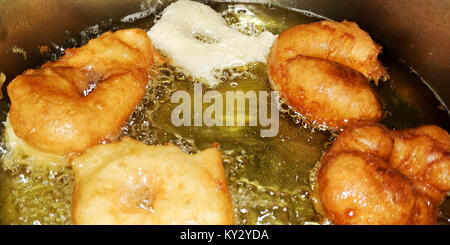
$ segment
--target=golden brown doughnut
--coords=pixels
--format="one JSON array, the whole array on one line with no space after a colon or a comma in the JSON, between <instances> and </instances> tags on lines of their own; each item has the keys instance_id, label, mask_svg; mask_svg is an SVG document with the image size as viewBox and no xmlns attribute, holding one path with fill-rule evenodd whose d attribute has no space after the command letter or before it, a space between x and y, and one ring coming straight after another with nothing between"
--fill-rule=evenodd
<instances>
[{"instance_id":1,"label":"golden brown doughnut","mask_svg":"<svg viewBox=\"0 0 450 245\"><path fill-rule=\"evenodd\" d=\"M350 68L343 66L338 63L316 58L302 56L298 56L288 62L286 67L287 73L287 86L281 88L281 92L287 103L293 107L315 125L323 125L335 129L340 130L349 125L359 122L375 122L381 120L383 113L381 105L374 90L369 86L367 81L362 74Z\"/></svg>"},{"instance_id":2,"label":"golden brown doughnut","mask_svg":"<svg viewBox=\"0 0 450 245\"><path fill-rule=\"evenodd\" d=\"M300 55L319 58L336 62L356 70L360 72L369 79L377 81L387 74L382 64L378 59L378 56L381 51L381 46L375 43L371 38L368 33L360 29L358 25L354 22L349 22L345 20L339 23L327 20L296 26L285 31L278 37L272 48L269 60L269 70L272 80L283 81L285 76L283 67L290 60Z\"/></svg>"},{"instance_id":3,"label":"golden brown doughnut","mask_svg":"<svg viewBox=\"0 0 450 245\"><path fill-rule=\"evenodd\" d=\"M373 41L367 33L360 29L356 23L344 21L339 23L326 20L318 22L302 25L291 28L281 34L274 43L268 61L268 71L272 82L273 88L279 91L282 98L291 106L315 126L325 126L333 130L342 130L349 125L361 122L373 123L380 121L383 115L382 107L375 93L371 87L368 79L372 79L377 83L380 78L388 75L377 57L381 50L380 46Z\"/></svg>"},{"instance_id":4,"label":"golden brown doughnut","mask_svg":"<svg viewBox=\"0 0 450 245\"><path fill-rule=\"evenodd\" d=\"M450 189L450 136L445 130L433 125L428 125L415 128L395 131L393 135L394 141L394 145L390 160L391 165L411 180L419 191L439 202Z\"/></svg>"},{"instance_id":5,"label":"golden brown doughnut","mask_svg":"<svg viewBox=\"0 0 450 245\"><path fill-rule=\"evenodd\" d=\"M133 111L144 95L150 69L159 58L145 32L139 29L128 29L103 33L100 37L90 40L86 45L79 48L67 49L65 55L56 61L47 63L38 69L30 69L18 76L8 85L7 89L11 102L9 117L12 126L16 135L32 146L42 151L62 155L74 152L81 152L87 147L91 146L114 137L119 133L121 127Z\"/></svg>"},{"instance_id":6,"label":"golden brown doughnut","mask_svg":"<svg viewBox=\"0 0 450 245\"><path fill-rule=\"evenodd\" d=\"M359 124L346 128L327 151L320 163L315 185L315 196L318 197L317 210L322 211L334 224L436 224L438 215L438 207L444 196L449 190L450 172L449 155L450 138L447 132L436 126L430 125L398 131L391 131L378 124Z\"/></svg>"},{"instance_id":7,"label":"golden brown doughnut","mask_svg":"<svg viewBox=\"0 0 450 245\"><path fill-rule=\"evenodd\" d=\"M206 224L224 225L233 223L233 212L230 194L228 189L220 152L215 148L210 148L194 155L189 155L173 145L161 146L150 146L126 137L121 142L99 145L89 148L82 155L71 160L72 165L75 172L75 187L72 204L72 213L75 224Z\"/></svg>"},{"instance_id":8,"label":"golden brown doughnut","mask_svg":"<svg viewBox=\"0 0 450 245\"><path fill-rule=\"evenodd\" d=\"M372 155L359 152L346 152L326 157L322 162L317 181L320 198L326 217L334 224L344 225L367 224L373 225L386 224L410 224L411 220L411 216L415 207L415 194L413 188L408 179L392 168L384 161Z\"/></svg>"}]
</instances>

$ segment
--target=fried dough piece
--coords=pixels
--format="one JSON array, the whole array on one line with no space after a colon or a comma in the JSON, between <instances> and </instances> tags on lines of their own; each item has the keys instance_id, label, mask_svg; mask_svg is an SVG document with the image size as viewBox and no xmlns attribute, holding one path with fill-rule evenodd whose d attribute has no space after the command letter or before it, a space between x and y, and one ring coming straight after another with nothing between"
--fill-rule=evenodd
<instances>
[{"instance_id":1,"label":"fried dough piece","mask_svg":"<svg viewBox=\"0 0 450 245\"><path fill-rule=\"evenodd\" d=\"M375 92L363 76L358 72L337 63L321 59L302 56L298 56L287 63L287 77L285 86L280 87L283 96L288 104L294 106L298 112L307 118L315 124L324 125L335 130L341 130L347 126L359 122L378 122L383 117L383 110Z\"/></svg>"},{"instance_id":2,"label":"fried dough piece","mask_svg":"<svg viewBox=\"0 0 450 245\"><path fill-rule=\"evenodd\" d=\"M411 215L414 211L415 207L415 194L411 185L408 179L392 168L382 160L374 156L368 154L357 152L346 153L329 156L322 162L317 182L320 197L325 214L332 223L342 225L367 224L375 225L384 224L397 225L411 223Z\"/></svg>"},{"instance_id":3,"label":"fried dough piece","mask_svg":"<svg viewBox=\"0 0 450 245\"><path fill-rule=\"evenodd\" d=\"M42 151L62 155L74 152L80 152L88 147L116 136L120 131L121 127L144 95L150 69L159 59L159 55L154 51L150 40L144 31L139 29L128 29L114 32L107 32L80 48L68 49L62 58L54 62L48 62L38 69L30 69L15 78L7 88L11 103L9 118L16 135L32 146Z\"/></svg>"},{"instance_id":4,"label":"fried dough piece","mask_svg":"<svg viewBox=\"0 0 450 245\"><path fill-rule=\"evenodd\" d=\"M43 169L47 166L57 167L56 169L67 167L69 164L69 160L67 156L54 154L41 151L31 146L20 138L16 136L8 118L4 124L5 125L3 138L7 152L4 157L2 165L3 169L9 169L14 168L17 164L19 158L21 163L25 163L30 166L36 167L39 169Z\"/></svg>"},{"instance_id":5,"label":"fried dough piece","mask_svg":"<svg viewBox=\"0 0 450 245\"><path fill-rule=\"evenodd\" d=\"M380 121L383 115L382 107L376 94L370 86L369 78L377 83L380 78L387 77L387 73L377 57L381 50L380 46L374 42L366 32L360 29L356 23L344 21L339 23L326 20L319 22L296 26L284 32L278 37L273 46L268 61L268 69L274 90L279 90L282 98L291 106L310 121L313 126L325 126L336 131L342 131L346 126L359 122L366 122L371 123Z\"/></svg>"},{"instance_id":6,"label":"fried dough piece","mask_svg":"<svg viewBox=\"0 0 450 245\"><path fill-rule=\"evenodd\" d=\"M288 29L279 36L272 48L269 60L269 71L272 79L281 83L285 79L285 75L283 67L292 59L300 55L319 58L336 62L361 72L365 77L376 82L382 77L387 75L386 71L381 63L377 58L381 50L381 46L375 43L371 38L368 33L360 29L355 22L349 22L345 20L339 23L327 20L301 25Z\"/></svg>"},{"instance_id":7,"label":"fried dough piece","mask_svg":"<svg viewBox=\"0 0 450 245\"><path fill-rule=\"evenodd\" d=\"M419 225L435 225L437 221L437 218L439 214L439 205L438 205L431 199L425 196L420 194L416 194L416 199L415 206L412 219L412 224Z\"/></svg>"},{"instance_id":8,"label":"fried dough piece","mask_svg":"<svg viewBox=\"0 0 450 245\"><path fill-rule=\"evenodd\" d=\"M220 152L215 148L211 148L194 155L190 155L183 152L177 147L172 145L164 146L149 146L132 139L125 137L121 142L95 146L88 149L85 153L71 161L75 174L75 188L73 196L72 209L74 224L204 224L233 224L233 215L231 199L227 185Z\"/></svg>"},{"instance_id":9,"label":"fried dough piece","mask_svg":"<svg viewBox=\"0 0 450 245\"><path fill-rule=\"evenodd\" d=\"M450 190L448 186L450 179L449 154L450 138L447 132L436 126L430 125L411 129L396 131L391 131L378 124L367 125L359 124L345 129L326 153L320 164L316 180L316 188L320 203L317 209L322 211L334 224L436 224L438 213L438 207L446 192ZM409 199L414 204L404 202L405 198Z\"/></svg>"},{"instance_id":10,"label":"fried dough piece","mask_svg":"<svg viewBox=\"0 0 450 245\"><path fill-rule=\"evenodd\" d=\"M436 126L430 125L415 128L397 131L394 134L394 145L390 160L391 165L412 180L415 186L418 190L431 197L436 201L440 202L444 196L450 189L450 136L446 131Z\"/></svg>"},{"instance_id":11,"label":"fried dough piece","mask_svg":"<svg viewBox=\"0 0 450 245\"><path fill-rule=\"evenodd\" d=\"M392 151L394 141L391 137L390 132L387 128L380 124L357 124L350 127L343 131L335 141L327 152L328 153L338 153L346 151L350 152L354 151L366 153L376 156L386 161L388 161Z\"/></svg>"}]
</instances>

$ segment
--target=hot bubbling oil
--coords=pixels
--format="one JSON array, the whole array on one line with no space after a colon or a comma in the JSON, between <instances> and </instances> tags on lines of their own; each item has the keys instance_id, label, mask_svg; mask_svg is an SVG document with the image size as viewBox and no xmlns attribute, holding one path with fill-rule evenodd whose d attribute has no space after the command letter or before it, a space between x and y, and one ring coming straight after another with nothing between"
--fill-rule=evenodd
<instances>
[{"instance_id":1,"label":"hot bubbling oil","mask_svg":"<svg viewBox=\"0 0 450 245\"><path fill-rule=\"evenodd\" d=\"M309 199L309 173L320 157L325 145L328 141L329 135L313 131L298 125L286 114L281 115L279 135L273 138L260 138L259 133L259 127L174 127L170 121L172 110L177 104L170 103L170 95L172 91L183 90L193 94L192 86L194 81L173 67L163 67L158 78L148 88L148 92L141 106L137 109L123 129L123 134L133 137L148 144L162 144L166 142L172 142L188 152L196 152L209 147L214 143L219 143L223 156L223 161L235 209L236 220L238 224L303 224L307 222L319 222L321 217L315 213ZM226 82L213 89L223 94L227 91L237 90L248 91L265 91L269 90L265 64L253 64L246 67L229 71L224 71L222 77ZM204 104L205 109L209 104Z\"/></svg>"},{"instance_id":2,"label":"hot bubbling oil","mask_svg":"<svg viewBox=\"0 0 450 245\"><path fill-rule=\"evenodd\" d=\"M170 141L188 152L193 153L206 148L217 142L223 154L223 161L235 210L237 224L312 224L319 223L324 219L314 211L310 198L310 180L311 172L326 148L331 142L332 135L328 132L311 130L293 110L282 105L280 119L280 129L277 137L269 138L259 138L260 127L175 127L171 124L170 117L172 110L176 105L170 103L170 96L174 91L183 90L192 94L195 80L179 68L166 65L157 70L159 75L150 80L145 97L122 130L122 134L131 136L147 144L163 144ZM6 224L71 224L70 210L73 175L71 169L33 169L22 164L20 158L12 168L5 169L0 172L0 222ZM439 103L428 89L424 93L422 80L418 77L411 77L409 70L397 62L388 61L388 65L390 69L392 80L376 88L380 93L388 115L383 123L392 128L401 128L415 126L425 123L433 123L450 130L448 114L437 109ZM318 18L289 10L258 4L237 4L221 3L212 6L221 13L230 25L245 34L252 35L267 30L277 34L290 27L319 20ZM265 64L251 64L247 66L216 72L223 83L214 89L222 93L235 90L250 91L270 91ZM145 18L123 22L107 22L88 28L79 35L70 37L66 43L56 48L49 58L55 59L61 56L64 48L82 45L106 31L124 28L139 27L147 30L152 26L158 15L151 15ZM447 223L449 210L447 201L443 206L440 222ZM7 153L7 148L3 148L3 153Z\"/></svg>"}]
</instances>

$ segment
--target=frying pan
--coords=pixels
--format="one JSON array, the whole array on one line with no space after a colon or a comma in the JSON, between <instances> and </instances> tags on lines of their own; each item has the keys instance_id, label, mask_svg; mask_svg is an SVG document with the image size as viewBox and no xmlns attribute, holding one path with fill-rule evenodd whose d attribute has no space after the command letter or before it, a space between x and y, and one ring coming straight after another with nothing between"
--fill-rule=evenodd
<instances>
[{"instance_id":1,"label":"frying pan","mask_svg":"<svg viewBox=\"0 0 450 245\"><path fill-rule=\"evenodd\" d=\"M395 1L383 0L343 0L339 1L331 0L240 0L237 2L261 2L275 5L295 10L305 10L338 21L345 19L357 22L360 27L368 32L376 42L383 46L383 52L408 66L421 77L430 90L442 104L447 114L450 103L450 31L450 0L399 0ZM0 71L6 75L6 84L25 70L42 65L47 57L40 52L40 47L51 46L62 43L67 40L70 36L96 24L107 23L112 20L117 20L134 13L145 15L160 10L170 4L172 0L72 0L68 1L52 0L0 0ZM4 112L8 110L7 100L0 100L0 112ZM4 121L6 113L0 113L0 122ZM2 93L6 94L5 85Z\"/></svg>"}]
</instances>

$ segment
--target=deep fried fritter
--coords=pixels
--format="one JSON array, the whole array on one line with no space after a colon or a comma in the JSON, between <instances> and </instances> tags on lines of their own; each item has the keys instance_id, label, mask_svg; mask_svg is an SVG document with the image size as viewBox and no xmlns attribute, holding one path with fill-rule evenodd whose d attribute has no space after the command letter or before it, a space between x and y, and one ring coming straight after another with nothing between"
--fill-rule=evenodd
<instances>
[{"instance_id":1,"label":"deep fried fritter","mask_svg":"<svg viewBox=\"0 0 450 245\"><path fill-rule=\"evenodd\" d=\"M335 141L327 152L328 153L337 153L347 151L356 151L370 154L378 157L386 161L389 160L392 151L393 145L393 140L390 136L390 131L381 124L357 124L350 127L343 131Z\"/></svg>"},{"instance_id":2,"label":"deep fried fritter","mask_svg":"<svg viewBox=\"0 0 450 245\"><path fill-rule=\"evenodd\" d=\"M41 151L31 146L23 140L16 136L8 118L5 123L4 134L4 141L7 153L4 157L2 167L5 169L9 169L17 164L15 164L19 158L21 163L25 163L30 166L33 166L39 168L44 168L49 165L58 168L56 169L67 167L68 163L68 157L64 155L59 155Z\"/></svg>"},{"instance_id":3,"label":"deep fried fritter","mask_svg":"<svg viewBox=\"0 0 450 245\"><path fill-rule=\"evenodd\" d=\"M344 21L340 23L325 20L309 24L296 26L282 33L277 39L272 48L268 62L268 69L274 89L279 90L281 96L290 105L311 122L313 122L313 126L324 125L334 130L340 130L356 122L377 122L382 119L383 111L375 93L370 86L368 79L373 79L377 83L380 78L387 75L384 68L377 58L382 48L374 42L367 33L360 29L356 23Z\"/></svg>"},{"instance_id":4,"label":"deep fried fritter","mask_svg":"<svg viewBox=\"0 0 450 245\"><path fill-rule=\"evenodd\" d=\"M9 117L16 135L32 146L42 151L62 155L74 152L79 152L88 147L115 136L119 133L121 127L143 97L148 80L149 70L158 58L151 45L151 41L143 30L137 29L127 29L112 33L108 32L95 39L89 41L87 45L80 48L68 49L62 58L54 62L48 62L39 69L31 69L16 77L9 85L7 89L11 104Z\"/></svg>"},{"instance_id":5,"label":"deep fried fritter","mask_svg":"<svg viewBox=\"0 0 450 245\"><path fill-rule=\"evenodd\" d=\"M321 59L302 56L298 56L287 63L287 77L285 86L280 88L283 96L288 104L294 106L298 112L307 118L315 124L324 125L337 130L341 130L347 126L359 122L376 122L381 120L383 113L382 108L374 91L363 76L358 72L337 63Z\"/></svg>"},{"instance_id":6,"label":"deep fried fritter","mask_svg":"<svg viewBox=\"0 0 450 245\"><path fill-rule=\"evenodd\" d=\"M149 146L127 137L120 142L94 146L86 150L84 154L72 160L72 165L75 172L75 188L73 196L72 209L74 224L223 224L233 224L233 214L230 194L228 190L220 152L215 148L211 148L194 155L190 155L183 152L176 146Z\"/></svg>"},{"instance_id":7,"label":"deep fried fritter","mask_svg":"<svg viewBox=\"0 0 450 245\"><path fill-rule=\"evenodd\" d=\"M339 23L327 20L301 25L288 29L279 36L272 48L269 60L269 69L272 79L280 81L284 80L283 67L290 60L299 55L314 57L336 62L356 70L360 72L369 79L377 81L383 76L387 75L386 71L377 57L381 51L381 46L375 43L371 38L368 33L360 29L355 22L349 22L345 20Z\"/></svg>"},{"instance_id":8,"label":"deep fried fritter","mask_svg":"<svg viewBox=\"0 0 450 245\"><path fill-rule=\"evenodd\" d=\"M439 205L434 202L429 198L425 196L420 194L416 194L416 200L412 219L411 217L412 222L410 223L417 225L432 225L436 224L438 215L439 215Z\"/></svg>"},{"instance_id":9,"label":"deep fried fritter","mask_svg":"<svg viewBox=\"0 0 450 245\"><path fill-rule=\"evenodd\" d=\"M378 124L369 125L359 124L345 129L326 153L321 162L316 181L316 187L320 201L319 207L334 224L435 224L438 216L438 207L446 192L450 190L448 185L450 180L449 152L450 140L448 133L436 126L428 126L398 131L391 131Z\"/></svg>"},{"instance_id":10,"label":"deep fried fritter","mask_svg":"<svg viewBox=\"0 0 450 245\"><path fill-rule=\"evenodd\" d=\"M320 198L325 214L330 220L334 224L348 225L353 224L410 224L410 219L415 207L415 194L411 185L408 179L392 168L381 159L368 154L357 152L349 152L326 157L321 163L321 166L317 181Z\"/></svg>"},{"instance_id":11,"label":"deep fried fritter","mask_svg":"<svg viewBox=\"0 0 450 245\"><path fill-rule=\"evenodd\" d=\"M418 190L431 197L438 202L442 199L446 192L450 191L450 136L446 131L436 126L429 125L411 129L397 131L393 134L394 138L394 145L390 160L391 165L412 180L415 186Z\"/></svg>"}]
</instances>

